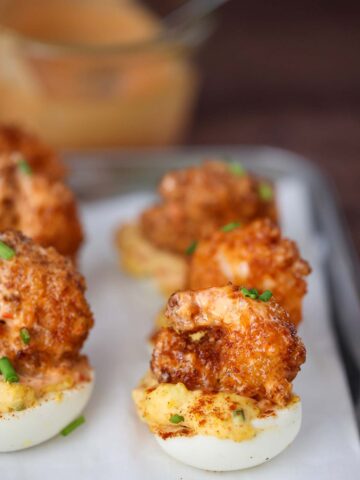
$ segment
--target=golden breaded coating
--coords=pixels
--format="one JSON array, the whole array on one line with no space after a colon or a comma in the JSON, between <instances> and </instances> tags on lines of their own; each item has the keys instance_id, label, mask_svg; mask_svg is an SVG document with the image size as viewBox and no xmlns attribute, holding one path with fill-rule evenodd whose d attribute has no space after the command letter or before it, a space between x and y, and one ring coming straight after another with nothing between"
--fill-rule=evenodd
<instances>
[{"instance_id":1,"label":"golden breaded coating","mask_svg":"<svg viewBox=\"0 0 360 480\"><path fill-rule=\"evenodd\" d=\"M64 178L66 173L66 169L52 149L42 142L35 136L13 125L0 125L0 166L4 166L8 164L9 158L15 161L22 157L31 167L34 172L42 174L53 180L60 180Z\"/></svg>"},{"instance_id":2,"label":"golden breaded coating","mask_svg":"<svg viewBox=\"0 0 360 480\"><path fill-rule=\"evenodd\" d=\"M12 163L5 166L0 166L0 230L12 229L21 231L43 246L52 246L63 254L74 258L83 240L83 235L81 226L78 216L77 208L74 196L70 190L60 181L54 181L41 174L23 172L16 163Z\"/></svg>"},{"instance_id":3,"label":"golden breaded coating","mask_svg":"<svg viewBox=\"0 0 360 480\"><path fill-rule=\"evenodd\" d=\"M244 225L257 218L269 217L276 221L276 210L271 186L252 175L234 173L229 164L218 161L208 161L199 166L170 172L163 177L159 187L159 192L162 198L162 202L146 210L141 217L141 225L144 236L152 243L159 248L182 254L192 242L201 238L231 222L240 222ZM266 197L261 193L264 186L267 192Z\"/></svg>"},{"instance_id":4,"label":"golden breaded coating","mask_svg":"<svg viewBox=\"0 0 360 480\"><path fill-rule=\"evenodd\" d=\"M15 251L14 255L9 261L0 257L0 357L7 356L20 374L34 375L40 371L55 368L60 368L62 364L70 364L80 362L79 352L93 324L93 317L84 295L85 289L85 279L76 271L71 261L58 253L52 248L41 247L18 232L8 231L0 234L0 240ZM19 334L24 327L30 335L30 342L26 345Z\"/></svg>"},{"instance_id":5,"label":"golden breaded coating","mask_svg":"<svg viewBox=\"0 0 360 480\"><path fill-rule=\"evenodd\" d=\"M304 277L309 274L311 270L307 262L301 258L296 244L292 241L282 237L279 228L268 219L262 219L254 222L242 228L237 228L228 232L217 231L207 238L199 242L190 262L188 285L190 289L198 289L216 286L223 286L231 282L236 285L252 288L254 287L262 291L269 289L273 294L277 302L281 304L290 315L291 320L296 326L302 319L302 300L307 290L307 284Z\"/></svg>"},{"instance_id":6,"label":"golden breaded coating","mask_svg":"<svg viewBox=\"0 0 360 480\"><path fill-rule=\"evenodd\" d=\"M292 382L305 359L305 349L285 310L273 300L265 302L248 298L243 295L238 287L229 285L224 287L175 293L169 300L166 313L168 320L167 328L163 328L156 336L151 366L153 372L160 383L182 383L190 390L200 389L205 392L232 392L259 400L265 399L279 405L285 405L292 398Z\"/></svg>"}]
</instances>

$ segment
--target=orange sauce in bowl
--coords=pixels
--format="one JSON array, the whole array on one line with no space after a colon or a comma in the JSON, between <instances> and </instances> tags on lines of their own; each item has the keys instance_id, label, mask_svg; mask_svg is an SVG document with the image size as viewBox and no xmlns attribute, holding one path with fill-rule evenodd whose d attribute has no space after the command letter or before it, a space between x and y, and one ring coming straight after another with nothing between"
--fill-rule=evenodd
<instances>
[{"instance_id":1,"label":"orange sauce in bowl","mask_svg":"<svg viewBox=\"0 0 360 480\"><path fill-rule=\"evenodd\" d=\"M197 85L197 74L186 49L174 48L165 42L158 44L152 42L162 33L162 22L141 4L133 1L103 0L12 0L0 16L0 44L0 121L14 122L34 130L53 145L63 147L85 147L163 145L180 142L192 108Z\"/></svg>"},{"instance_id":2,"label":"orange sauce in bowl","mask_svg":"<svg viewBox=\"0 0 360 480\"><path fill-rule=\"evenodd\" d=\"M161 32L161 24L158 18L142 5L134 1L118 0L74 0L12 0L6 9L2 24L11 28L21 34L45 42L56 42L64 44L100 45L123 44L149 40Z\"/></svg>"}]
</instances>

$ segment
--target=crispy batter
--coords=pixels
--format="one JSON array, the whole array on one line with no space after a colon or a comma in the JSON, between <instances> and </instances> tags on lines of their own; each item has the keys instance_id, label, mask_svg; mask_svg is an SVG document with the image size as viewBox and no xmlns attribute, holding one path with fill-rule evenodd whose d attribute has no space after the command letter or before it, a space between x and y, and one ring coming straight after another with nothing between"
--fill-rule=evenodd
<instances>
[{"instance_id":1,"label":"crispy batter","mask_svg":"<svg viewBox=\"0 0 360 480\"><path fill-rule=\"evenodd\" d=\"M74 258L83 240L83 234L78 215L75 199L71 191L61 181L54 181L41 174L33 173L29 175L22 172L14 162L0 163L0 230L13 229L21 231L43 246L53 246L61 253Z\"/></svg>"},{"instance_id":2,"label":"crispy batter","mask_svg":"<svg viewBox=\"0 0 360 480\"><path fill-rule=\"evenodd\" d=\"M32 374L49 369L60 368L65 365L69 366L81 363L80 350L93 324L92 314L84 296L85 282L83 278L75 269L71 261L57 253L54 248L43 248L18 232L9 231L0 234L0 240L15 250L15 255L11 260L0 259L0 356L7 356L20 374ZM21 328L27 328L30 335L30 343L25 345L20 336Z\"/></svg>"},{"instance_id":3,"label":"crispy batter","mask_svg":"<svg viewBox=\"0 0 360 480\"><path fill-rule=\"evenodd\" d=\"M2 125L0 128L0 167L8 163L9 156L15 160L20 158L24 158L32 168L34 172L41 173L49 178L53 180L59 180L64 178L66 173L66 168L61 163L54 151L49 147L41 142L36 136L24 131L17 127L12 125Z\"/></svg>"},{"instance_id":4,"label":"crispy batter","mask_svg":"<svg viewBox=\"0 0 360 480\"><path fill-rule=\"evenodd\" d=\"M151 366L153 372L160 383L184 383L189 390L201 389L206 392L226 391L260 400L265 399L283 406L292 398L292 382L305 359L305 349L285 310L273 300L263 302L244 297L238 287L229 285L225 287L175 293L169 300L166 313L168 320L167 328L162 329L156 337Z\"/></svg>"},{"instance_id":5,"label":"crispy batter","mask_svg":"<svg viewBox=\"0 0 360 480\"><path fill-rule=\"evenodd\" d=\"M304 277L309 274L311 270L307 262L301 258L296 244L292 241L281 237L280 229L268 219L256 221L242 228L237 228L229 232L218 231L198 243L197 248L191 260L189 272L189 289L198 289L216 286L224 286L230 281L234 284L250 288L255 287L262 291L267 289L271 290L277 301L289 312L291 321L296 325L301 321L302 299L307 290L307 285Z\"/></svg>"},{"instance_id":6,"label":"crispy batter","mask_svg":"<svg viewBox=\"0 0 360 480\"><path fill-rule=\"evenodd\" d=\"M201 238L227 224L235 221L239 221L245 224L257 218L269 217L276 221L276 211L274 199L263 200L259 192L261 180L252 175L237 175L231 172L228 164L218 161L208 161L199 166L170 172L163 177L159 187L159 192L162 198L162 202L146 210L141 217L141 226L144 234L149 241L160 248L183 254L190 243Z\"/></svg>"}]
</instances>

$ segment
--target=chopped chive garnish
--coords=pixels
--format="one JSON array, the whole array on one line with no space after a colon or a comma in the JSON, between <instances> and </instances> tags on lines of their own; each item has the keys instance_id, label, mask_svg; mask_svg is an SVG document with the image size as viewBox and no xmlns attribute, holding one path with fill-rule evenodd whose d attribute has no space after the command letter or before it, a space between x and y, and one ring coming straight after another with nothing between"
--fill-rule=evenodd
<instances>
[{"instance_id":1,"label":"chopped chive garnish","mask_svg":"<svg viewBox=\"0 0 360 480\"><path fill-rule=\"evenodd\" d=\"M25 328L21 328L20 332L20 336L24 344L29 344L30 340L30 334L27 328L23 327Z\"/></svg>"},{"instance_id":2,"label":"chopped chive garnish","mask_svg":"<svg viewBox=\"0 0 360 480\"><path fill-rule=\"evenodd\" d=\"M63 436L67 436L80 426L85 423L85 417L83 416L81 416L79 417L73 421L67 426L62 430L61 430L60 434Z\"/></svg>"},{"instance_id":3,"label":"chopped chive garnish","mask_svg":"<svg viewBox=\"0 0 360 480\"><path fill-rule=\"evenodd\" d=\"M23 158L21 158L18 162L18 167L21 172L27 175L31 175L32 173L32 169L28 162Z\"/></svg>"},{"instance_id":4,"label":"chopped chive garnish","mask_svg":"<svg viewBox=\"0 0 360 480\"><path fill-rule=\"evenodd\" d=\"M246 173L246 171L244 167L241 163L235 162L233 162L229 164L229 171L233 174L237 176L244 176Z\"/></svg>"},{"instance_id":5,"label":"chopped chive garnish","mask_svg":"<svg viewBox=\"0 0 360 480\"><path fill-rule=\"evenodd\" d=\"M272 200L273 196L273 190L272 186L266 183L261 183L259 186L258 191L260 198L264 201L268 201Z\"/></svg>"},{"instance_id":6,"label":"chopped chive garnish","mask_svg":"<svg viewBox=\"0 0 360 480\"><path fill-rule=\"evenodd\" d=\"M259 294L256 288L248 289L244 287L240 290L242 294L246 297L248 297L252 299L257 299L259 295Z\"/></svg>"},{"instance_id":7,"label":"chopped chive garnish","mask_svg":"<svg viewBox=\"0 0 360 480\"><path fill-rule=\"evenodd\" d=\"M15 255L15 251L10 247L6 244L4 242L0 241L0 258L5 259L3 260L8 260L12 259Z\"/></svg>"},{"instance_id":8,"label":"chopped chive garnish","mask_svg":"<svg viewBox=\"0 0 360 480\"><path fill-rule=\"evenodd\" d=\"M233 417L236 418L240 418L244 421L246 420L245 413L243 409L237 409L233 411Z\"/></svg>"},{"instance_id":9,"label":"chopped chive garnish","mask_svg":"<svg viewBox=\"0 0 360 480\"><path fill-rule=\"evenodd\" d=\"M178 424L184 421L184 417L180 415L176 414L172 414L174 415L171 415L169 421L174 424Z\"/></svg>"},{"instance_id":10,"label":"chopped chive garnish","mask_svg":"<svg viewBox=\"0 0 360 480\"><path fill-rule=\"evenodd\" d=\"M259 300L264 301L262 302L266 302L269 301L272 296L272 292L270 290L266 290L259 296Z\"/></svg>"},{"instance_id":11,"label":"chopped chive garnish","mask_svg":"<svg viewBox=\"0 0 360 480\"><path fill-rule=\"evenodd\" d=\"M240 289L242 290L240 290L242 294L246 297L249 297L250 293L248 289L244 287L242 288Z\"/></svg>"},{"instance_id":12,"label":"chopped chive garnish","mask_svg":"<svg viewBox=\"0 0 360 480\"><path fill-rule=\"evenodd\" d=\"M185 251L185 254L188 255L192 255L195 251L197 247L198 242L197 241L193 241L187 248Z\"/></svg>"},{"instance_id":13,"label":"chopped chive garnish","mask_svg":"<svg viewBox=\"0 0 360 480\"><path fill-rule=\"evenodd\" d=\"M17 383L19 380L19 378L9 359L6 357L2 357L0 360L0 371L4 378L6 382L11 383Z\"/></svg>"},{"instance_id":14,"label":"chopped chive garnish","mask_svg":"<svg viewBox=\"0 0 360 480\"><path fill-rule=\"evenodd\" d=\"M257 299L262 301L265 302L269 301L272 296L272 292L270 290L266 290L261 294L259 294L258 290L254 288L250 289L244 287L239 291L246 297L248 297L252 299Z\"/></svg>"},{"instance_id":15,"label":"chopped chive garnish","mask_svg":"<svg viewBox=\"0 0 360 480\"><path fill-rule=\"evenodd\" d=\"M221 228L221 231L225 232L229 232L241 226L241 222L232 222L228 224L227 224Z\"/></svg>"}]
</instances>

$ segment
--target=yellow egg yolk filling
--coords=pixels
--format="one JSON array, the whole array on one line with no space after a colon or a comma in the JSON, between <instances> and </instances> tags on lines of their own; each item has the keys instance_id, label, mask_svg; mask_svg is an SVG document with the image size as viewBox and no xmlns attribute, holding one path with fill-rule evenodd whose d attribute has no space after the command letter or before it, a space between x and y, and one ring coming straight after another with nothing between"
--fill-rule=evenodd
<instances>
[{"instance_id":1,"label":"yellow egg yolk filling","mask_svg":"<svg viewBox=\"0 0 360 480\"><path fill-rule=\"evenodd\" d=\"M256 428L252 425L252 420L260 416L261 410L255 400L232 393L221 392L208 394L199 390L189 391L183 383L173 384L164 383L158 384L152 375L148 374L143 380L139 387L133 391L133 397L140 418L147 423L152 432L164 438L172 436L192 436L197 434L214 436L220 439L230 439L236 441L246 440L255 436L257 432Z\"/></svg>"},{"instance_id":2,"label":"yellow egg yolk filling","mask_svg":"<svg viewBox=\"0 0 360 480\"><path fill-rule=\"evenodd\" d=\"M35 390L32 387L18 383L7 383L3 381L0 381L0 413L5 413L22 410L30 407L35 404L37 399Z\"/></svg>"},{"instance_id":3,"label":"yellow egg yolk filling","mask_svg":"<svg viewBox=\"0 0 360 480\"><path fill-rule=\"evenodd\" d=\"M61 400L61 392L74 386L74 380L70 375L65 377L60 382L45 384L47 383L36 385L36 386L25 383L10 383L0 380L0 414L23 410L32 407L49 394L55 393L59 393L59 400Z\"/></svg>"},{"instance_id":4,"label":"yellow egg yolk filling","mask_svg":"<svg viewBox=\"0 0 360 480\"><path fill-rule=\"evenodd\" d=\"M186 259L179 255L164 251L154 246L144 237L138 224L128 224L123 226L116 232L116 243L121 254L121 262L123 269L135 277L152 277L158 285L160 289L164 294L168 295L179 289L184 288L186 281L188 266Z\"/></svg>"}]
</instances>

